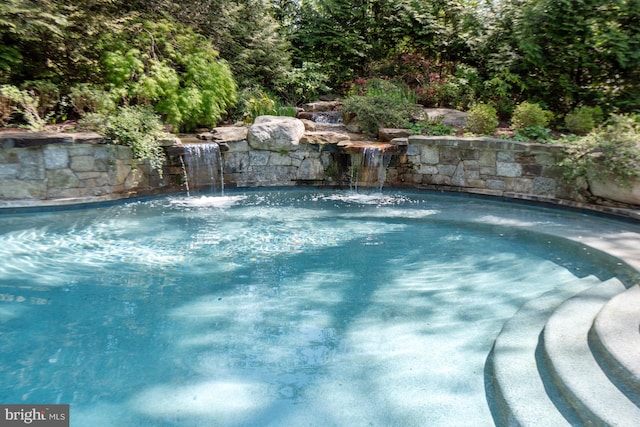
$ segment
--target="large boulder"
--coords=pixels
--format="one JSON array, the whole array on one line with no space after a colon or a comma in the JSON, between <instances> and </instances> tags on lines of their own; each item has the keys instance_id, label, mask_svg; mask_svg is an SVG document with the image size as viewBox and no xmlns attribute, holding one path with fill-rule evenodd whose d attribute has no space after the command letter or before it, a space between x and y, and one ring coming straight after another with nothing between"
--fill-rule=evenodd
<instances>
[{"instance_id":1,"label":"large boulder","mask_svg":"<svg viewBox=\"0 0 640 427\"><path fill-rule=\"evenodd\" d=\"M640 179L632 180L627 186L623 186L617 183L614 178L601 172L600 174L596 175L595 173L589 174L588 180L590 190L593 195L601 198L615 201L632 205L636 205L640 206Z\"/></svg>"},{"instance_id":2,"label":"large boulder","mask_svg":"<svg viewBox=\"0 0 640 427\"><path fill-rule=\"evenodd\" d=\"M439 121L443 124L448 126L461 127L467 127L467 119L468 113L457 110L444 108L425 108L423 114L422 119L427 118L432 121Z\"/></svg>"},{"instance_id":3,"label":"large boulder","mask_svg":"<svg viewBox=\"0 0 640 427\"><path fill-rule=\"evenodd\" d=\"M260 116L255 119L254 123L249 129L247 139L250 147L256 150L285 151L291 151L297 149L301 138L305 131L305 127L302 121L296 118L283 116Z\"/></svg>"}]
</instances>

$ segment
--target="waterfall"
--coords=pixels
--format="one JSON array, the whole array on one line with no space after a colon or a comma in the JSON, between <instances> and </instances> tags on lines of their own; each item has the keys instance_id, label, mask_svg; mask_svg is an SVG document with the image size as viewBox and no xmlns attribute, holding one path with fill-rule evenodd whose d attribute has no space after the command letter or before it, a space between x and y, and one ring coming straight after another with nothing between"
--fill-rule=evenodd
<instances>
[{"instance_id":1,"label":"waterfall","mask_svg":"<svg viewBox=\"0 0 640 427\"><path fill-rule=\"evenodd\" d=\"M192 143L183 145L184 151L184 162L186 165L186 181L185 185L189 196L189 188L193 191L201 190L206 191L214 191L218 189L224 194L223 164L220 149L218 143Z\"/></svg>"},{"instance_id":2,"label":"waterfall","mask_svg":"<svg viewBox=\"0 0 640 427\"><path fill-rule=\"evenodd\" d=\"M384 151L377 147L368 147L364 146L359 152L351 153L351 189L357 191L359 186L372 187L379 191L382 190L386 176L386 170L390 162L391 154Z\"/></svg>"},{"instance_id":3,"label":"waterfall","mask_svg":"<svg viewBox=\"0 0 640 427\"><path fill-rule=\"evenodd\" d=\"M185 156L180 156L180 162L183 174L183 177L185 189L188 197L190 196L189 179L189 178L185 164L183 157Z\"/></svg>"}]
</instances>

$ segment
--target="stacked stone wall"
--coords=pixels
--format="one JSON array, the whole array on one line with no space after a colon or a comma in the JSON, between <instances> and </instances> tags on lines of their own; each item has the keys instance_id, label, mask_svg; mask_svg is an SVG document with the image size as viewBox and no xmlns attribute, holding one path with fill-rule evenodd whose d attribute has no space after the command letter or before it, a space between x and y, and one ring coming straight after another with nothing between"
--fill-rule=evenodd
<instances>
[{"instance_id":1,"label":"stacked stone wall","mask_svg":"<svg viewBox=\"0 0 640 427\"><path fill-rule=\"evenodd\" d=\"M557 165L563 147L555 145L523 143L498 139L445 137L410 136L393 140L392 159L386 172L385 187L403 187L458 191L595 208L606 212L611 206L637 212L634 205L621 206L589 195L586 183L582 189L568 186L562 178L562 171ZM74 201L80 202L186 190L181 159L183 151L179 143L166 148L168 159L162 178L145 163L135 165L130 148L106 143L99 135L24 135L14 138L0 135L0 206L34 205L39 202ZM247 139L233 138L221 142L225 187L320 185L348 188L350 156L359 145L355 142L345 145L343 140L321 141L306 134L299 143L285 149L251 147Z\"/></svg>"},{"instance_id":2,"label":"stacked stone wall","mask_svg":"<svg viewBox=\"0 0 640 427\"><path fill-rule=\"evenodd\" d=\"M562 179L562 170L556 165L563 147L553 145L524 143L488 138L469 138L413 136L405 139L394 140L395 144L406 145L406 151L391 168L389 175L389 185L412 185L420 187L461 190L477 193L502 196L525 195L542 198L579 199L576 189L568 187Z\"/></svg>"},{"instance_id":3,"label":"stacked stone wall","mask_svg":"<svg viewBox=\"0 0 640 427\"><path fill-rule=\"evenodd\" d=\"M128 147L109 144L105 144L103 138L95 134L58 135L54 134L21 134L17 135L4 135L0 141L0 201L24 201L126 197L141 191L149 190L166 185L147 163L136 164L132 157L132 150Z\"/></svg>"}]
</instances>

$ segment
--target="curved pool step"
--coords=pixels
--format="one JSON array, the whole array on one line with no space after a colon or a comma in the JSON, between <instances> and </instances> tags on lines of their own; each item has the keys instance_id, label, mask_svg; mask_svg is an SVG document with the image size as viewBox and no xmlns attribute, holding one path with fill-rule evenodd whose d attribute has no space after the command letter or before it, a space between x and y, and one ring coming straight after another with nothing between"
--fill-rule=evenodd
<instances>
[{"instance_id":1,"label":"curved pool step","mask_svg":"<svg viewBox=\"0 0 640 427\"><path fill-rule=\"evenodd\" d=\"M590 342L600 364L612 380L635 404L640 406L640 355L637 351L640 347L640 285L635 285L608 301L597 315L590 332Z\"/></svg>"},{"instance_id":2,"label":"curved pool step","mask_svg":"<svg viewBox=\"0 0 640 427\"><path fill-rule=\"evenodd\" d=\"M577 293L602 283L597 277L589 276L581 279L575 279L526 303L503 327L495 342L487 362L487 392L496 424L502 426L567 426L571 425L560 413L546 392L544 383L537 366L536 351L540 335L549 317L560 304Z\"/></svg>"},{"instance_id":3,"label":"curved pool step","mask_svg":"<svg viewBox=\"0 0 640 427\"><path fill-rule=\"evenodd\" d=\"M608 301L616 295L626 290L624 286L618 279L611 279L602 284L583 291L561 304L548 319L542 335L541 348L545 366L562 401L571 407L583 425L604 426L623 426L636 427L640 421L640 408L625 396L609 379L599 366L589 346L588 337L590 329L598 313Z\"/></svg>"}]
</instances>

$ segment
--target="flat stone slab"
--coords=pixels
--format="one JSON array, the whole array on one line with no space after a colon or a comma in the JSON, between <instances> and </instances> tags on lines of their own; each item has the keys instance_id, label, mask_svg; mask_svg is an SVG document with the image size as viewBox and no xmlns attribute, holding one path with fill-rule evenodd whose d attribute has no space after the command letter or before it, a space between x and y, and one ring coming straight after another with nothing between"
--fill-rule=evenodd
<instances>
[{"instance_id":1,"label":"flat stone slab","mask_svg":"<svg viewBox=\"0 0 640 427\"><path fill-rule=\"evenodd\" d=\"M329 131L306 131L302 136L299 143L304 143L314 145L336 145L343 142L350 140L350 136L344 133Z\"/></svg>"},{"instance_id":2,"label":"flat stone slab","mask_svg":"<svg viewBox=\"0 0 640 427\"><path fill-rule=\"evenodd\" d=\"M388 143L380 143L364 141L344 141L338 143L338 147L342 148L343 152L349 154L362 153L364 150L369 149L379 150L381 152L393 152L397 151L398 147L392 144Z\"/></svg>"},{"instance_id":3,"label":"flat stone slab","mask_svg":"<svg viewBox=\"0 0 640 427\"><path fill-rule=\"evenodd\" d=\"M249 128L245 126L228 126L226 127L217 127L208 132L201 133L197 135L197 138L202 140L220 142L236 142L246 140L249 130Z\"/></svg>"},{"instance_id":4,"label":"flat stone slab","mask_svg":"<svg viewBox=\"0 0 640 427\"><path fill-rule=\"evenodd\" d=\"M54 144L100 144L105 142L105 137L94 132L79 132L73 133L51 132L0 132L0 148L24 148L35 147Z\"/></svg>"}]
</instances>

